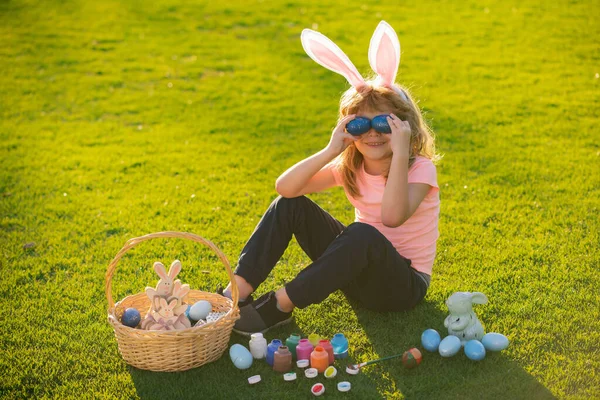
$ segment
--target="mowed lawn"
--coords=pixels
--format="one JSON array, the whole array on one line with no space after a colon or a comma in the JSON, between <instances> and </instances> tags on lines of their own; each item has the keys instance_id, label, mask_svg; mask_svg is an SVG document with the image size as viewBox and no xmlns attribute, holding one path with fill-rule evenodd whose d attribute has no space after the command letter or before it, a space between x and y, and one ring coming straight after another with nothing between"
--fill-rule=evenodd
<instances>
[{"instance_id":1,"label":"mowed lawn","mask_svg":"<svg viewBox=\"0 0 600 400\"><path fill-rule=\"evenodd\" d=\"M410 88L436 134L438 150L444 156L437 168L441 197L440 236L431 287L423 303L408 313L371 313L334 292L325 302L295 312L295 324L267 333L267 339L286 338L291 332L329 336L341 331L350 339L350 360L360 362L399 353L420 345L420 333L431 327L445 335L446 299L457 290L485 292L489 304L474 307L487 332L501 332L512 341L508 349L473 363L462 352L450 359L424 351L422 365L407 371L398 358L368 368L355 378L347 376L342 361L338 377L326 383L325 398L489 399L600 398L600 280L599 276L600 138L600 9L595 1L536 2L527 0L446 2L348 1L56 1L32 2L18 0L0 2L0 398L219 398L306 399L314 382L302 377L290 384L260 361L244 372L234 369L227 352L216 362L183 373L154 373L129 367L120 356L107 313L104 279L108 264L128 239L165 230L193 232L212 241L226 254L233 267L247 238L276 194L273 182L287 167L325 147L337 118L339 95L349 86L344 78L314 63L301 48L301 29L315 28L338 43L364 75L370 72L367 55L371 35L382 18L396 28L403 51L398 81ZM224 266L208 248L185 240L153 240L137 247L119 262L110 291L116 301L156 284L153 262L183 261L182 281L207 292L228 281ZM311 262L295 242L257 294L279 287ZM309 196L347 225L355 215L340 188ZM354 385L350 393L338 393L334 383L347 379ZM245 379L259 373L264 381L252 388ZM230 344L249 342L233 333Z\"/></svg>"}]
</instances>

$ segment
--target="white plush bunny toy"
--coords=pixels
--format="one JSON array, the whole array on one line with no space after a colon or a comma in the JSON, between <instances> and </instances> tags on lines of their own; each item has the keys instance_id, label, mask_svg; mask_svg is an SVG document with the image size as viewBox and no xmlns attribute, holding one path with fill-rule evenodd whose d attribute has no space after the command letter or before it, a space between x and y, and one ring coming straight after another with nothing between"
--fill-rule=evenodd
<instances>
[{"instance_id":1,"label":"white plush bunny toy","mask_svg":"<svg viewBox=\"0 0 600 400\"><path fill-rule=\"evenodd\" d=\"M478 292L471 293L469 292L456 292L450 296L446 302L450 313L446 318L443 325L448 328L448 334L459 337L463 346L467 341L475 339L481 341L484 335L484 329L482 325L475 314L472 309L472 304L486 304L488 300L484 293Z\"/></svg>"}]
</instances>

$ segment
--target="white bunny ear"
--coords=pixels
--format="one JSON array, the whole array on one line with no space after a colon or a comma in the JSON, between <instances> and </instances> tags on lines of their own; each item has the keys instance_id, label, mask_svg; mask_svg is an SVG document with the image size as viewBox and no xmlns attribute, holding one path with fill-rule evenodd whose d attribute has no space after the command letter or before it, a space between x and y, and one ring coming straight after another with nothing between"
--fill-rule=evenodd
<instances>
[{"instance_id":1,"label":"white bunny ear","mask_svg":"<svg viewBox=\"0 0 600 400\"><path fill-rule=\"evenodd\" d=\"M386 22L382 20L377 27L371 39L368 55L369 61L372 69L378 74L381 84L388 87L393 87L400 61L400 44L396 33L392 27Z\"/></svg>"},{"instance_id":2,"label":"white bunny ear","mask_svg":"<svg viewBox=\"0 0 600 400\"><path fill-rule=\"evenodd\" d=\"M174 279L182 269L182 266L179 260L174 260L169 269L169 277L172 279Z\"/></svg>"},{"instance_id":3,"label":"white bunny ear","mask_svg":"<svg viewBox=\"0 0 600 400\"><path fill-rule=\"evenodd\" d=\"M301 41L304 49L309 56L316 62L324 67L345 77L351 85L358 89L366 85L364 79L344 52L334 43L327 37L320 33L310 29L304 29L301 34Z\"/></svg>"},{"instance_id":4,"label":"white bunny ear","mask_svg":"<svg viewBox=\"0 0 600 400\"><path fill-rule=\"evenodd\" d=\"M480 292L475 292L473 293L472 294L472 302L475 304L485 304L489 301L488 300L485 294Z\"/></svg>"},{"instance_id":5,"label":"white bunny ear","mask_svg":"<svg viewBox=\"0 0 600 400\"><path fill-rule=\"evenodd\" d=\"M163 264L159 262L155 262L153 266L154 266L154 269L159 276L160 277L163 279L167 279L168 277L166 270Z\"/></svg>"}]
</instances>

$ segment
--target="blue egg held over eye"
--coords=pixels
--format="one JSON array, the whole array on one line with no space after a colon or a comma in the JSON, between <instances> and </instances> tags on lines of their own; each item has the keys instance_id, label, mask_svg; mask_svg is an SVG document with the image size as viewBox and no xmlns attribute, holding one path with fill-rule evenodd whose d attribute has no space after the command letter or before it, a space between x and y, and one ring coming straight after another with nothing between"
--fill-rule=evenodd
<instances>
[{"instance_id":1,"label":"blue egg held over eye","mask_svg":"<svg viewBox=\"0 0 600 400\"><path fill-rule=\"evenodd\" d=\"M349 122L346 126L346 130L352 135L357 136L367 132L371 127L371 120L367 118L361 117L357 117Z\"/></svg>"},{"instance_id":2,"label":"blue egg held over eye","mask_svg":"<svg viewBox=\"0 0 600 400\"><path fill-rule=\"evenodd\" d=\"M385 114L383 115L379 115L373 118L371 122L372 127L377 131L381 133L391 133L391 129L387 121L387 116L388 118L389 114Z\"/></svg>"}]
</instances>

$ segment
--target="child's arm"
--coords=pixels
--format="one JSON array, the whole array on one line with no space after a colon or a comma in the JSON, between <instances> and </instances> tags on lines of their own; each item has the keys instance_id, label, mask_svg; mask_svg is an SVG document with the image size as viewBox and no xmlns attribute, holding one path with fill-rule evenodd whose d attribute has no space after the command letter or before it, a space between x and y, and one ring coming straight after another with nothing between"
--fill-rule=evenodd
<instances>
[{"instance_id":1,"label":"child's arm","mask_svg":"<svg viewBox=\"0 0 600 400\"><path fill-rule=\"evenodd\" d=\"M276 190L282 197L291 198L301 196L305 194L319 192L335 185L334 176L329 169L321 169L335 157L325 149L299 162L284 172L276 181Z\"/></svg>"},{"instance_id":2,"label":"child's arm","mask_svg":"<svg viewBox=\"0 0 600 400\"><path fill-rule=\"evenodd\" d=\"M401 225L412 216L428 192L430 188L429 184L419 183L414 183L408 184L408 162L411 130L407 121L401 121L397 116L393 115L388 121L392 130L392 137L391 142L393 154L387 181L382 201L381 220L384 225L390 227L397 227Z\"/></svg>"},{"instance_id":3,"label":"child's arm","mask_svg":"<svg viewBox=\"0 0 600 400\"><path fill-rule=\"evenodd\" d=\"M425 183L407 183L407 169L408 159L401 159L396 163L403 164L405 168L394 166L394 157L393 155L392 164L384 192L384 197L382 203L382 222L385 226L392 227L398 227L408 220L414 213L431 188L431 186Z\"/></svg>"},{"instance_id":4,"label":"child's arm","mask_svg":"<svg viewBox=\"0 0 600 400\"><path fill-rule=\"evenodd\" d=\"M348 121L354 118L354 115L348 115L341 120L333 131L331 139L327 147L315 154L299 162L284 172L276 181L276 190L282 197L291 198L301 196L305 194L318 192L326 189L335 186L335 182L334 177L331 171L327 169L322 168L340 154L353 141L357 139L345 132L345 127Z\"/></svg>"}]
</instances>

